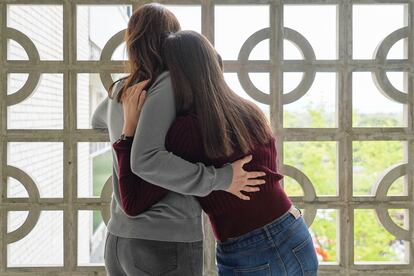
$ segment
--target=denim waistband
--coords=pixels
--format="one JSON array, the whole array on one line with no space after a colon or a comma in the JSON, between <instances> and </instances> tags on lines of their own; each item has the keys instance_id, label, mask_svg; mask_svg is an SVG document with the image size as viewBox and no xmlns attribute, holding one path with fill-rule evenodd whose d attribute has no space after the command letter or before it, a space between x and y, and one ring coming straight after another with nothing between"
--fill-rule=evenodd
<instances>
[{"instance_id":1,"label":"denim waistband","mask_svg":"<svg viewBox=\"0 0 414 276\"><path fill-rule=\"evenodd\" d=\"M273 221L266 225L243 235L235 238L231 238L223 242L217 242L217 249L220 251L231 251L235 249L240 249L252 245L261 241L269 239L269 235L276 234L280 232L290 226L296 219L302 215L301 211L296 207L292 203L292 205L288 211Z\"/></svg>"}]
</instances>

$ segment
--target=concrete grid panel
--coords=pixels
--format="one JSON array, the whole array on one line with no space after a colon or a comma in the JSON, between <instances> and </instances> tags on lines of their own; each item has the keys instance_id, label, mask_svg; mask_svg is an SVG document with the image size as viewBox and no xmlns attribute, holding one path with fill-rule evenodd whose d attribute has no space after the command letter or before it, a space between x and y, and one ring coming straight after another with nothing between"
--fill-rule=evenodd
<instances>
[{"instance_id":1,"label":"concrete grid panel","mask_svg":"<svg viewBox=\"0 0 414 276\"><path fill-rule=\"evenodd\" d=\"M226 73L236 73L242 87L250 97L259 103L269 106L271 126L278 136L278 146L282 173L298 181L305 195L292 197L295 204L305 210L305 219L310 226L314 220L318 210L331 209L337 210L337 263L321 265L320 275L414 275L414 220L412 215L414 210L414 175L413 171L414 159L414 0L385 1L381 0L218 0L174 0L160 2L171 5L201 5L201 30L214 44L215 30L215 7L219 5L267 5L269 9L269 27L258 30L244 42L236 60L224 60ZM116 33L104 47L100 59L96 61L77 61L76 5L96 5L119 4L132 5L134 9L149 1L69 0L0 0L0 92L1 133L0 198L0 275L105 275L104 269L100 266L79 266L77 260L78 210L99 210L105 222L109 219L110 179L106 183L100 198L79 198L77 188L77 146L79 142L104 142L108 140L107 133L85 129L77 129L77 77L79 73L98 73L104 86L108 87L112 81L111 74L123 72L123 62L111 60L112 53L122 42L123 32ZM38 222L41 211L63 211L63 265L58 267L7 267L7 245L26 237ZM12 142L63 142L63 198L42 198L34 180L21 168L8 165L7 145ZM42 73L58 73L63 75L63 129L11 129L7 125L8 107L15 105L30 97ZM45 5L61 5L63 14L63 56L61 60L43 60L31 39L21 32L7 26L7 7L16 4ZM358 4L406 4L406 27L393 31L377 46L375 59L353 59L353 6ZM328 128L286 128L283 123L283 111L285 106L302 98L309 91L318 72L331 72L337 75L337 87L336 126ZM354 72L370 72L381 92L394 102L404 104L404 126L391 128L381 127L355 127L352 122L353 94L353 76ZM374 210L378 220L387 232L406 243L405 262L400 264L378 263L354 263L354 211L367 209ZM317 194L313 183L306 175L294 166L283 164L283 146L285 142L336 142L336 161L337 195L322 196ZM376 185L373 195L368 197L356 196L353 192L353 145L354 141L402 141L404 145L404 162L390 167ZM295 29L285 27L283 16L286 5L332 5L336 6L337 42L337 59L318 59L313 46L305 36ZM215 275L214 240L208 225L206 225L205 252L205 275ZM29 61L7 60L7 39L12 39L23 47L28 57ZM7 95L7 76L14 73L29 73L28 78L20 90L11 95ZM284 72L302 72L303 77L297 87L287 94L283 93L283 76ZM8 234L7 215L8 211L28 211L27 217L21 226ZM28 197L8 198L6 184L9 177L15 179L22 184L27 192ZM249 55L257 44L269 39L269 60L249 60ZM288 40L299 48L303 56L302 60L283 60L283 40ZM394 44L405 37L407 41L405 48L407 59L387 60L387 54ZM270 79L270 93L266 93L257 87L249 76L253 72L269 73ZM402 176L406 176L406 196L388 196L387 192L393 181ZM387 72L406 72L406 93L395 88L387 76ZM388 209L406 209L406 229L398 225L390 217Z\"/></svg>"}]
</instances>

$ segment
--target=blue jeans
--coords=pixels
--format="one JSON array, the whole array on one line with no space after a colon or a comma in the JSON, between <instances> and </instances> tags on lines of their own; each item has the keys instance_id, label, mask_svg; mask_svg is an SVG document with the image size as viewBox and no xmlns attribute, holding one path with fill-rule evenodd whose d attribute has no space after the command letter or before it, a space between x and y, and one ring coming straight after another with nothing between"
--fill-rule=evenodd
<instances>
[{"instance_id":1,"label":"blue jeans","mask_svg":"<svg viewBox=\"0 0 414 276\"><path fill-rule=\"evenodd\" d=\"M240 275L249 276L266 276L275 275L279 276L292 275L303 275L310 276L317 275L318 262L315 250L311 236L300 212L297 208L293 206L289 211L269 224L236 238L231 239L221 243L218 243L216 252L218 272L220 276Z\"/></svg>"}]
</instances>

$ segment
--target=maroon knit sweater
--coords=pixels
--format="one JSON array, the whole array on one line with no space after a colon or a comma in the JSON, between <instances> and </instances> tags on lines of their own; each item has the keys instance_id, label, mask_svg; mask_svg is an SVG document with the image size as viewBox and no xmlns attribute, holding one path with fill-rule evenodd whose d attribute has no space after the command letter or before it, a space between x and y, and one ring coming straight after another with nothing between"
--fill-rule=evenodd
<instances>
[{"instance_id":1,"label":"maroon knit sweater","mask_svg":"<svg viewBox=\"0 0 414 276\"><path fill-rule=\"evenodd\" d=\"M229 238L239 236L266 225L289 210L292 204L279 183L283 176L277 172L277 156L274 137L265 145L257 144L250 153L253 157L252 161L243 167L248 171L266 171L266 184L260 186L260 192L245 193L250 197L249 201L242 200L226 191L214 191L205 197L198 197L201 207L209 217L216 238L220 241L224 241ZM168 193L166 189L147 183L132 172L130 166L130 152L132 144L132 139L124 141L116 142L113 145L117 155L119 168L119 184L122 207L126 213L133 216L143 212L159 201ZM235 151L231 156L214 159L208 158L204 151L201 132L197 119L195 115L186 115L176 119L169 130L166 139L166 149L188 161L195 163L201 162L208 166L220 167L240 159L246 155L240 151Z\"/></svg>"}]
</instances>

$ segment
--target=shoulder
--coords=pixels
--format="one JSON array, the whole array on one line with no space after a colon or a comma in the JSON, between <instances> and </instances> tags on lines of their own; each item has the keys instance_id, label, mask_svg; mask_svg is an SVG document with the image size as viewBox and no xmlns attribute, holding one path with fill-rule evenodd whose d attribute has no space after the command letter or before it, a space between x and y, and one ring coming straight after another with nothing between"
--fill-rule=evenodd
<instances>
[{"instance_id":1,"label":"shoulder","mask_svg":"<svg viewBox=\"0 0 414 276\"><path fill-rule=\"evenodd\" d=\"M159 91L171 91L172 93L172 87L170 75L169 71L165 71L159 75L153 83L148 89L147 94L147 96L150 96L159 93Z\"/></svg>"},{"instance_id":2,"label":"shoulder","mask_svg":"<svg viewBox=\"0 0 414 276\"><path fill-rule=\"evenodd\" d=\"M165 91L163 90L172 91L172 86L169 71L165 71L159 75L153 83L147 90L147 97L156 94L160 91ZM115 82L112 89L112 96L114 99L125 84L126 79L123 78L116 81Z\"/></svg>"},{"instance_id":3,"label":"shoulder","mask_svg":"<svg viewBox=\"0 0 414 276\"><path fill-rule=\"evenodd\" d=\"M165 71L159 75L154 82L154 86L157 83L163 82L170 81L170 73L169 71Z\"/></svg>"}]
</instances>

